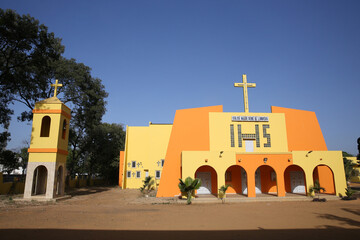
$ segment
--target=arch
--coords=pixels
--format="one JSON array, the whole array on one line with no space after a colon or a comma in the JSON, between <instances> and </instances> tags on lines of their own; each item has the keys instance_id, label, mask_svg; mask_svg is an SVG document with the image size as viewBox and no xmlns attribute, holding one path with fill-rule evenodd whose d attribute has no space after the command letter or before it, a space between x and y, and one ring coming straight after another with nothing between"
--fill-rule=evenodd
<instances>
[{"instance_id":1,"label":"arch","mask_svg":"<svg viewBox=\"0 0 360 240\"><path fill-rule=\"evenodd\" d=\"M33 179L32 191L32 195L41 195L46 194L47 178L48 172L46 167L42 165L39 166L35 168L37 169L34 170Z\"/></svg>"},{"instance_id":2,"label":"arch","mask_svg":"<svg viewBox=\"0 0 360 240\"><path fill-rule=\"evenodd\" d=\"M285 169L284 174L285 192L290 193L302 194L306 195L307 191L306 186L306 176L304 171L300 166L296 165L290 165Z\"/></svg>"},{"instance_id":3,"label":"arch","mask_svg":"<svg viewBox=\"0 0 360 240\"><path fill-rule=\"evenodd\" d=\"M44 116L42 119L41 129L40 136L41 137L49 137L50 132L51 118L48 116Z\"/></svg>"},{"instance_id":4,"label":"arch","mask_svg":"<svg viewBox=\"0 0 360 240\"><path fill-rule=\"evenodd\" d=\"M256 193L277 194L277 184L276 173L274 169L271 166L267 165L262 165L257 168L257 169L255 173L255 183Z\"/></svg>"},{"instance_id":5,"label":"arch","mask_svg":"<svg viewBox=\"0 0 360 240\"><path fill-rule=\"evenodd\" d=\"M215 194L217 195L218 186L217 181L217 174L216 170L212 167L207 165L203 165L196 170L195 174L195 178L197 178L201 179L202 183L202 185L198 191L197 190L197 194Z\"/></svg>"},{"instance_id":6,"label":"arch","mask_svg":"<svg viewBox=\"0 0 360 240\"><path fill-rule=\"evenodd\" d=\"M313 179L314 183L317 179L318 180L321 187L325 188L325 192L322 192L322 193L335 195L337 193L335 192L334 175L332 170L329 166L322 164L320 164L315 167L313 171Z\"/></svg>"},{"instance_id":7,"label":"arch","mask_svg":"<svg viewBox=\"0 0 360 240\"><path fill-rule=\"evenodd\" d=\"M65 139L66 136L67 122L65 118L63 122L62 133L62 139Z\"/></svg>"},{"instance_id":8,"label":"arch","mask_svg":"<svg viewBox=\"0 0 360 240\"><path fill-rule=\"evenodd\" d=\"M56 174L56 189L55 191L56 195L63 195L63 166L59 166Z\"/></svg>"},{"instance_id":9,"label":"arch","mask_svg":"<svg viewBox=\"0 0 360 240\"><path fill-rule=\"evenodd\" d=\"M230 185L227 192L228 193L244 194L247 195L247 176L246 172L244 168L238 165L232 165L226 170L225 175L225 184Z\"/></svg>"}]
</instances>

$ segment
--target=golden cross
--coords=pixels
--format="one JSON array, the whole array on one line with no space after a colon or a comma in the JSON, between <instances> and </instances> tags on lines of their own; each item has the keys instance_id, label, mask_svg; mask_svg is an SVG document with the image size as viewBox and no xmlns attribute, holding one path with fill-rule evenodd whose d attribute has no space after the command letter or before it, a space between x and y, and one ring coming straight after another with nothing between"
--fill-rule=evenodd
<instances>
[{"instance_id":1,"label":"golden cross","mask_svg":"<svg viewBox=\"0 0 360 240\"><path fill-rule=\"evenodd\" d=\"M234 83L234 87L243 87L244 99L244 107L245 113L247 113L249 112L248 99L248 94L247 89L248 87L253 88L257 87L255 83L247 83L247 79L245 74L243 74L243 83Z\"/></svg>"},{"instance_id":2,"label":"golden cross","mask_svg":"<svg viewBox=\"0 0 360 240\"><path fill-rule=\"evenodd\" d=\"M54 97L58 96L57 95L57 89L58 87L62 87L63 85L62 84L58 84L58 80L56 78L55 84L51 84L51 87L55 87L54 92Z\"/></svg>"}]
</instances>

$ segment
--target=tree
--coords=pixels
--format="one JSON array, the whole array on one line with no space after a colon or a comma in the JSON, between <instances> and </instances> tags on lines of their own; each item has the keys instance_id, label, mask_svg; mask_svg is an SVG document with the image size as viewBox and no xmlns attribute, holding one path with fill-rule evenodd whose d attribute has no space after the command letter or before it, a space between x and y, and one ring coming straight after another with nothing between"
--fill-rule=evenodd
<instances>
[{"instance_id":1,"label":"tree","mask_svg":"<svg viewBox=\"0 0 360 240\"><path fill-rule=\"evenodd\" d=\"M11 174L11 172L19 167L19 165L17 155L15 152L8 150L4 150L0 152L0 164L3 165L3 171L7 173L7 174Z\"/></svg>"},{"instance_id":2,"label":"tree","mask_svg":"<svg viewBox=\"0 0 360 240\"><path fill-rule=\"evenodd\" d=\"M25 171L26 171L29 157L28 151L28 147L25 147L21 148L19 153L17 153L17 156L19 160L19 167L23 168L22 169L22 174L24 177Z\"/></svg>"},{"instance_id":3,"label":"tree","mask_svg":"<svg viewBox=\"0 0 360 240\"><path fill-rule=\"evenodd\" d=\"M17 119L24 121L32 121L32 110L36 102L42 99L51 97L52 91L50 84L57 78L64 86L58 90L58 98L72 109L72 118L70 124L69 148L68 165L70 174L83 173L87 172L86 167L89 163L92 152L90 147L92 139L93 131L101 124L101 120L106 110L106 103L105 99L108 95L103 86L100 79L91 77L91 68L81 63L77 63L75 59L67 59L61 56L64 52L64 47L61 43L61 39L55 37L54 33L48 32L47 27L29 15L20 16L13 10L0 10L0 126L5 130L0 135L0 150L5 148L10 135L7 130L11 119L12 109L9 107L11 103L18 102L27 106L28 110L23 112Z\"/></svg>"},{"instance_id":4,"label":"tree","mask_svg":"<svg viewBox=\"0 0 360 240\"><path fill-rule=\"evenodd\" d=\"M102 123L92 130L88 137L90 139L87 141L88 145L85 148L89 150L88 154L87 159L86 169L89 175L98 174L108 181L106 182L113 184L117 182L119 174L119 159L120 151L124 149L125 141L125 132L122 125L118 124L114 124Z\"/></svg>"},{"instance_id":5,"label":"tree","mask_svg":"<svg viewBox=\"0 0 360 240\"><path fill-rule=\"evenodd\" d=\"M19 16L14 10L6 10L0 9L0 125L5 131L0 135L1 147L6 146L6 142L9 138L9 133L7 132L13 111L8 105L16 101L21 102L30 107L31 104L27 101L30 97L39 99L44 97L47 92L46 85L53 68L53 63L59 59L61 54L64 52L64 48L61 44L61 39L55 37L53 33L49 33L47 27L39 23L39 21L28 15Z\"/></svg>"},{"instance_id":6,"label":"tree","mask_svg":"<svg viewBox=\"0 0 360 240\"><path fill-rule=\"evenodd\" d=\"M180 183L178 184L179 190L180 188L181 193L186 193L187 197L187 204L191 204L192 195L194 194L195 190L199 189L201 185L201 180L196 178L194 179L190 178L192 177L187 177L185 180L185 182L180 179L179 178Z\"/></svg>"},{"instance_id":7,"label":"tree","mask_svg":"<svg viewBox=\"0 0 360 240\"><path fill-rule=\"evenodd\" d=\"M346 157L352 157L352 155L345 152L343 152L343 161L345 174L347 185L351 178L351 177L360 175L358 170L353 167L355 167L358 165L354 163L352 163L354 162Z\"/></svg>"}]
</instances>

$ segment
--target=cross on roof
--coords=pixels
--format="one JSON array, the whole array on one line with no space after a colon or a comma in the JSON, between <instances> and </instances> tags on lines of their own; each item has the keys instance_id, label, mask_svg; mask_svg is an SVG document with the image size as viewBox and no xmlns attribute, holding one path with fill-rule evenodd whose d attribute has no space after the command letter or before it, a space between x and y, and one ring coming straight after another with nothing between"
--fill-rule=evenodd
<instances>
[{"instance_id":1,"label":"cross on roof","mask_svg":"<svg viewBox=\"0 0 360 240\"><path fill-rule=\"evenodd\" d=\"M54 97L58 96L57 95L57 89L58 87L62 87L64 85L62 84L58 84L58 80L56 78L55 84L51 84L51 87L55 87L54 92Z\"/></svg>"},{"instance_id":2,"label":"cross on roof","mask_svg":"<svg viewBox=\"0 0 360 240\"><path fill-rule=\"evenodd\" d=\"M247 79L245 74L243 74L243 83L234 83L234 87L243 87L244 99L244 109L245 113L247 113L249 112L248 99L248 94L247 89L248 87L253 88L257 87L255 83L247 83Z\"/></svg>"}]
</instances>

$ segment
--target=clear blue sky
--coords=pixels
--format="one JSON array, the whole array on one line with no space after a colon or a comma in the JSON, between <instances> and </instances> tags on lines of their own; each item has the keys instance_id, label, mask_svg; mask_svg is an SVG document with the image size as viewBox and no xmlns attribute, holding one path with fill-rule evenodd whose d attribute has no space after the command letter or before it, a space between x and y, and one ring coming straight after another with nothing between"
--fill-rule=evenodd
<instances>
[{"instance_id":1,"label":"clear blue sky","mask_svg":"<svg viewBox=\"0 0 360 240\"><path fill-rule=\"evenodd\" d=\"M328 0L296 1L234 1L148 1L28 1L0 0L0 8L12 8L21 14L29 14L38 19L60 38L65 46L65 57L74 58L92 68L92 75L101 79L109 95L104 122L132 125L148 125L148 121L164 123L172 122L176 109L218 105L223 105L226 112L243 112L243 98L241 89L232 87L234 82L239 82L242 74L247 74L249 82L255 82L258 87L249 90L249 106L251 112L269 112L271 105L315 111L329 150L342 150L357 154L356 140L360 135L360 107L359 103L360 75L360 1L332 1ZM8 147L14 149L22 145L22 141L30 138L30 126L13 120L11 127L12 139ZM15 105L18 114L23 107Z\"/></svg>"}]
</instances>

